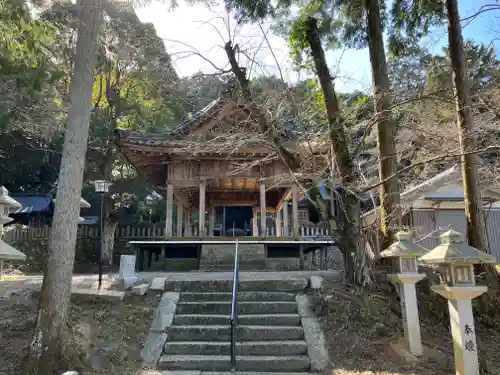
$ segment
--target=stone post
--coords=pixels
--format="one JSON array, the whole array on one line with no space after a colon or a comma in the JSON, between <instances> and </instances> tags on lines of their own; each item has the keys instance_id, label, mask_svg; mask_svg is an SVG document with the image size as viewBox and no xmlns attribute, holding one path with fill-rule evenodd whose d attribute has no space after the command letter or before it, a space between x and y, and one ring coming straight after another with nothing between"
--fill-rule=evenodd
<instances>
[{"instance_id":1,"label":"stone post","mask_svg":"<svg viewBox=\"0 0 500 375\"><path fill-rule=\"evenodd\" d=\"M13 220L9 215L9 213L21 207L21 204L9 196L8 190L4 187L0 185L0 281L3 280L3 265L5 260L25 260L26 256L22 253L3 241L2 239L4 228L3 230L3 226Z\"/></svg>"},{"instance_id":2,"label":"stone post","mask_svg":"<svg viewBox=\"0 0 500 375\"><path fill-rule=\"evenodd\" d=\"M474 264L485 263L495 263L496 261L494 257L479 250L465 244L460 233L450 230L440 236L440 244L435 248L420 258L421 263L439 265L441 284L431 287L433 291L445 297L448 301L451 331L453 339L456 375L479 375L479 370L476 338L471 300L488 291L486 286L475 286Z\"/></svg>"},{"instance_id":3,"label":"stone post","mask_svg":"<svg viewBox=\"0 0 500 375\"><path fill-rule=\"evenodd\" d=\"M385 250L380 253L381 257L392 258L396 259L396 267L397 273L389 275L388 276L394 283L398 284L401 304L405 342L408 349L414 356L421 356L423 352L421 340L421 335L415 284L424 278L424 274L418 273L417 258L426 252L424 248L418 245L413 242L410 234L406 232L398 232L396 235L396 241Z\"/></svg>"}]
</instances>

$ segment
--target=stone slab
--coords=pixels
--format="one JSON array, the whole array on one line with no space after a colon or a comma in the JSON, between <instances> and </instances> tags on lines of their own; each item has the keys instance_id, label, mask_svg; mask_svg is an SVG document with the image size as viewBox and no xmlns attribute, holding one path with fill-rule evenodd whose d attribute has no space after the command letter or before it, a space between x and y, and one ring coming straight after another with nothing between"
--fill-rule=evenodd
<instances>
[{"instance_id":1,"label":"stone slab","mask_svg":"<svg viewBox=\"0 0 500 375\"><path fill-rule=\"evenodd\" d=\"M130 277L134 277L135 275L136 256L134 255L121 255L120 260L119 270L119 274L118 279L122 279Z\"/></svg>"},{"instance_id":2,"label":"stone slab","mask_svg":"<svg viewBox=\"0 0 500 375\"><path fill-rule=\"evenodd\" d=\"M102 290L78 288L72 288L72 297L81 300L90 301L101 300L105 300L113 302L122 302L125 296L125 292L121 291L106 290Z\"/></svg>"},{"instance_id":3,"label":"stone slab","mask_svg":"<svg viewBox=\"0 0 500 375\"><path fill-rule=\"evenodd\" d=\"M136 295L142 296L146 294L149 289L149 284L139 284L141 285L137 285L132 288L132 293Z\"/></svg>"},{"instance_id":4,"label":"stone slab","mask_svg":"<svg viewBox=\"0 0 500 375\"><path fill-rule=\"evenodd\" d=\"M166 331L166 329L172 325L180 295L179 293L175 292L165 292L161 300L154 319L150 329L151 332L161 333Z\"/></svg>"},{"instance_id":5,"label":"stone slab","mask_svg":"<svg viewBox=\"0 0 500 375\"><path fill-rule=\"evenodd\" d=\"M163 291L165 290L165 286L166 278L164 277L156 277L158 278L154 278L151 284L151 290L154 291Z\"/></svg>"},{"instance_id":6,"label":"stone slab","mask_svg":"<svg viewBox=\"0 0 500 375\"><path fill-rule=\"evenodd\" d=\"M312 310L310 301L307 295L297 295L296 300L298 307L298 312L301 317L301 321L304 332L304 336L308 349L308 353L310 360L310 371L317 372L323 372L327 368L329 361L329 356L326 348L324 336L321 324Z\"/></svg>"},{"instance_id":7,"label":"stone slab","mask_svg":"<svg viewBox=\"0 0 500 375\"><path fill-rule=\"evenodd\" d=\"M154 332L149 332L147 339L141 352L141 357L143 361L147 364L156 364L162 355L165 343L167 340L167 334L163 332L164 333Z\"/></svg>"}]
</instances>

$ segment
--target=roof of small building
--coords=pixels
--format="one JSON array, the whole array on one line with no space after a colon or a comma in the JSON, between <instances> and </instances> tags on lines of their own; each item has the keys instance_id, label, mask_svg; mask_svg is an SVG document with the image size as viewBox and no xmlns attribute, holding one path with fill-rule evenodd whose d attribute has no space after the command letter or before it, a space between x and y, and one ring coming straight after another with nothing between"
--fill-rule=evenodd
<instances>
[{"instance_id":1,"label":"roof of small building","mask_svg":"<svg viewBox=\"0 0 500 375\"><path fill-rule=\"evenodd\" d=\"M38 213L51 210L52 195L45 196L33 194L34 195L26 194L13 194L10 196L20 203L20 207L12 214L27 214Z\"/></svg>"}]
</instances>

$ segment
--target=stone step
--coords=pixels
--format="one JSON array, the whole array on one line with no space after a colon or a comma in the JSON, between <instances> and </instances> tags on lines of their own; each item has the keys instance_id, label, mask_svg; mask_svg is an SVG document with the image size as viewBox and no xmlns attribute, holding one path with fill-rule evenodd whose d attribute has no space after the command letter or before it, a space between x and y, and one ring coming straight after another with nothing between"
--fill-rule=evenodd
<instances>
[{"instance_id":1,"label":"stone step","mask_svg":"<svg viewBox=\"0 0 500 375\"><path fill-rule=\"evenodd\" d=\"M212 263L200 264L200 271L209 272L225 272L234 270L234 263L233 262L229 263ZM249 262L239 263L238 267L240 271L263 271L268 270L267 265L262 261L258 262Z\"/></svg>"},{"instance_id":2,"label":"stone step","mask_svg":"<svg viewBox=\"0 0 500 375\"><path fill-rule=\"evenodd\" d=\"M236 334L237 341L259 341L300 340L304 340L304 332L301 326L253 326L249 325L245 326L241 325L237 327ZM168 328L168 341L230 341L230 325L198 326L181 326L175 325Z\"/></svg>"},{"instance_id":3,"label":"stone step","mask_svg":"<svg viewBox=\"0 0 500 375\"><path fill-rule=\"evenodd\" d=\"M317 375L317 373L297 372L247 372L249 371L241 372L214 372L210 371L188 370L178 370L176 371L168 371L154 372L150 375Z\"/></svg>"},{"instance_id":4,"label":"stone step","mask_svg":"<svg viewBox=\"0 0 500 375\"><path fill-rule=\"evenodd\" d=\"M236 351L237 355L248 355L253 356L258 355L287 356L305 354L307 353L307 346L305 341L301 340L294 340L292 341L258 341L240 342L236 343ZM230 347L231 343L229 341L223 342L191 341L166 342L164 354L187 355L230 355Z\"/></svg>"},{"instance_id":5,"label":"stone step","mask_svg":"<svg viewBox=\"0 0 500 375\"><path fill-rule=\"evenodd\" d=\"M279 292L241 292L237 294L238 302L255 301L295 301L295 293ZM180 300L184 302L216 301L231 301L232 296L232 292L221 293L223 292L215 293L201 293L185 292L181 294Z\"/></svg>"},{"instance_id":6,"label":"stone step","mask_svg":"<svg viewBox=\"0 0 500 375\"><path fill-rule=\"evenodd\" d=\"M256 314L252 315L238 315L238 325L287 326L300 326L300 316L297 314ZM230 321L230 315L218 315L196 314L192 314L184 315L176 314L174 318L174 325L227 325Z\"/></svg>"},{"instance_id":7,"label":"stone step","mask_svg":"<svg viewBox=\"0 0 500 375\"><path fill-rule=\"evenodd\" d=\"M295 301L266 301L264 302L239 302L237 306L238 310L238 314L278 314L297 313L297 306ZM216 302L178 302L176 312L178 314L231 314L231 301L218 301Z\"/></svg>"},{"instance_id":8,"label":"stone step","mask_svg":"<svg viewBox=\"0 0 500 375\"><path fill-rule=\"evenodd\" d=\"M310 365L309 358L304 355L298 355L296 356L238 356L236 359L236 370L243 371L265 371L295 372L308 371ZM158 362L159 369L164 370L189 370L212 371L226 371L230 369L230 356L206 355L163 355Z\"/></svg>"},{"instance_id":9,"label":"stone step","mask_svg":"<svg viewBox=\"0 0 500 375\"><path fill-rule=\"evenodd\" d=\"M275 279L264 280L260 279L256 280L240 280L238 284L238 292L253 291L286 292L294 292L303 291L308 285L308 277L299 277L297 278ZM166 280L166 290L184 292L215 292L232 292L233 280L228 280Z\"/></svg>"}]
</instances>

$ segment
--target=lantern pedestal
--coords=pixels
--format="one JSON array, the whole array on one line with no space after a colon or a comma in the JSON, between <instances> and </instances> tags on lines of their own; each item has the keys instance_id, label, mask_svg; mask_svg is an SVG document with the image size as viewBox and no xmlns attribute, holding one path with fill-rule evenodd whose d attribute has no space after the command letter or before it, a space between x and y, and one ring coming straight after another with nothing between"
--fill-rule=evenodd
<instances>
[{"instance_id":1,"label":"lantern pedestal","mask_svg":"<svg viewBox=\"0 0 500 375\"><path fill-rule=\"evenodd\" d=\"M483 286L455 286L439 285L432 287L432 290L437 293L448 299L451 331L453 340L456 374L459 375L479 375L479 370L476 338L471 300L481 295L487 291L487 287Z\"/></svg>"},{"instance_id":2,"label":"lantern pedestal","mask_svg":"<svg viewBox=\"0 0 500 375\"><path fill-rule=\"evenodd\" d=\"M423 352L419 319L415 284L424 278L426 274L416 273L399 273L397 274L387 275L392 281L400 285L399 289L400 295L405 342L408 349L414 356L421 356Z\"/></svg>"}]
</instances>

